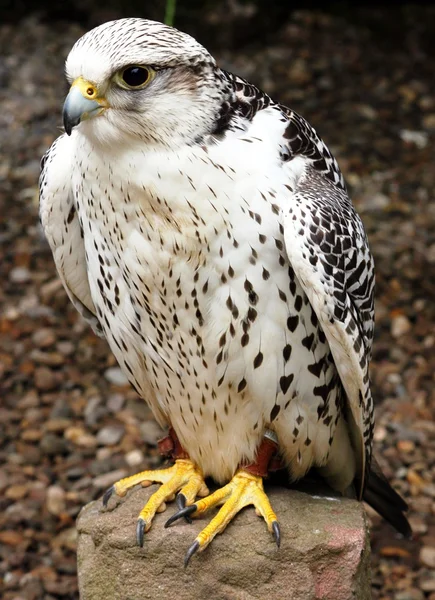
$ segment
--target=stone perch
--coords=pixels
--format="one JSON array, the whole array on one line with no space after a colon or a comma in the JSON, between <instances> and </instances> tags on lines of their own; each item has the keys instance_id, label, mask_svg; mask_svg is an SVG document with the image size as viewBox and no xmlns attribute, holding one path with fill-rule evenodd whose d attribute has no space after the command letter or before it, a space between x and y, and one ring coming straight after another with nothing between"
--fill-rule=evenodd
<instances>
[{"instance_id":1,"label":"stone perch","mask_svg":"<svg viewBox=\"0 0 435 600\"><path fill-rule=\"evenodd\" d=\"M370 552L367 526L363 506L356 501L335 496L328 491L323 497L280 487L269 487L269 497L279 519L281 528L281 549L277 548L272 536L252 508L243 510L220 536L202 553L195 555L186 570L183 566L185 553L207 521L201 517L190 524L180 520L166 530L163 524L176 509L176 504L169 504L166 513L156 515L151 530L147 533L143 549L136 545L136 518L155 487L133 489L124 499L111 499L107 510L102 510L101 500L90 503L80 513L77 524L79 536L78 551L78 574L81 600L314 600L370 600Z\"/></svg>"}]
</instances>

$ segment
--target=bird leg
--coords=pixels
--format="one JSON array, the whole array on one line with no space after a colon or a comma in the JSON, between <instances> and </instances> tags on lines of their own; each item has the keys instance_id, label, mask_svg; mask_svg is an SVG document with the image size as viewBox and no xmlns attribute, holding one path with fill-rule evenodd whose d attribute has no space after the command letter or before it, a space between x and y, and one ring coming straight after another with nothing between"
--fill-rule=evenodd
<instances>
[{"instance_id":1,"label":"bird leg","mask_svg":"<svg viewBox=\"0 0 435 600\"><path fill-rule=\"evenodd\" d=\"M139 515L136 529L138 545L143 546L144 533L150 529L152 520L157 512L163 512L166 508L166 502L174 499L176 493L178 492L177 503L180 509L194 502L197 496L206 496L209 492L200 469L191 461L176 437L175 432L171 429L168 436L158 444L163 454L170 453L175 460L175 464L168 468L155 470L146 470L131 476L122 479L113 484L106 492L103 497L103 505L106 506L113 493L121 497L126 495L127 491L138 484L147 487L155 483L160 483L161 487L151 496Z\"/></svg>"},{"instance_id":2,"label":"bird leg","mask_svg":"<svg viewBox=\"0 0 435 600\"><path fill-rule=\"evenodd\" d=\"M263 517L269 530L274 536L278 547L280 543L280 532L277 518L263 489L263 477L267 476L269 464L272 460L277 448L277 442L266 435L263 440L258 450L255 462L248 465L241 466L228 484L206 497L180 510L167 521L166 527L181 517L188 515L198 517L217 505L222 507L217 514L199 534L185 556L185 567L195 552L204 550L211 542L216 535L223 532L226 527L238 512L243 508L249 505L254 505L257 514Z\"/></svg>"}]
</instances>

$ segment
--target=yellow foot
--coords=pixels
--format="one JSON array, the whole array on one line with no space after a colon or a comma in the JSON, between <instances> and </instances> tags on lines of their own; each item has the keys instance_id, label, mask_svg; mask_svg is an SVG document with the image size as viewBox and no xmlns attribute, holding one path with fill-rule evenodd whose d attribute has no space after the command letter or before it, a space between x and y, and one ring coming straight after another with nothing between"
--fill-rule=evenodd
<instances>
[{"instance_id":1,"label":"yellow foot","mask_svg":"<svg viewBox=\"0 0 435 600\"><path fill-rule=\"evenodd\" d=\"M195 552L204 550L211 542L216 535L223 532L226 527L236 514L243 508L252 504L256 509L257 514L263 517L278 546L280 545L280 531L278 521L267 496L264 491L262 478L251 474L240 469L228 484L210 495L180 510L167 521L166 528L179 518L191 515L196 517L204 513L213 507L223 505L217 514L199 534L187 553L185 559L185 567Z\"/></svg>"},{"instance_id":2,"label":"yellow foot","mask_svg":"<svg viewBox=\"0 0 435 600\"><path fill-rule=\"evenodd\" d=\"M163 485L151 496L139 515L137 526L137 539L139 546L143 546L144 533L150 529L152 520L157 512L163 512L166 508L166 502L174 499L176 493L178 492L177 501L178 507L182 510L188 505L192 505L197 496L206 496L209 492L199 468L189 459L177 459L174 465L168 468L153 471L147 470L120 480L107 490L103 497L103 505L106 506L113 493L121 497L125 496L128 490L138 484L146 487L156 482Z\"/></svg>"}]
</instances>

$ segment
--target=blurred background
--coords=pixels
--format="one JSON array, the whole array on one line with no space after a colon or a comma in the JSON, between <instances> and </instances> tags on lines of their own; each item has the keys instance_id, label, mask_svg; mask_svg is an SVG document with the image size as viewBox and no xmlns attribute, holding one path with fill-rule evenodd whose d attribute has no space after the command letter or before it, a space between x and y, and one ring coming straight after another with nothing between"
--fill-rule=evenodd
<instances>
[{"instance_id":1,"label":"blurred background","mask_svg":"<svg viewBox=\"0 0 435 600\"><path fill-rule=\"evenodd\" d=\"M373 390L377 405L376 453L390 481L408 501L415 540L403 541L372 513L373 599L435 600L435 194L435 79L434 75L435 9L422 3L298 2L259 0L178 0L175 25L195 36L213 52L221 66L242 75L306 117L336 154L367 230L377 266L377 323L372 372ZM62 67L71 46L86 30L107 20L128 15L164 20L166 1L106 0L103 7L94 0L47 4L46 0L0 0L0 363L0 597L6 600L77 600L74 521L82 505L98 497L116 479L159 463L156 441L162 435L143 401L130 389L103 340L97 339L71 306L57 278L50 252L38 226L37 185L40 157L61 131L61 107L67 90Z\"/></svg>"}]
</instances>

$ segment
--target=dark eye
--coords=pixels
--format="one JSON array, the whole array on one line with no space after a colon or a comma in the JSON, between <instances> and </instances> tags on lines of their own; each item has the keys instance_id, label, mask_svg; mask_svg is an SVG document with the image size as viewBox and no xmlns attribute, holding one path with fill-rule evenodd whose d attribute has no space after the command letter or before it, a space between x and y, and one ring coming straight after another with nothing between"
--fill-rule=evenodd
<instances>
[{"instance_id":1,"label":"dark eye","mask_svg":"<svg viewBox=\"0 0 435 600\"><path fill-rule=\"evenodd\" d=\"M136 66L132 66L127 68L122 72L121 77L124 82L131 88L140 87L144 85L149 80L150 76L150 71L146 67Z\"/></svg>"}]
</instances>

